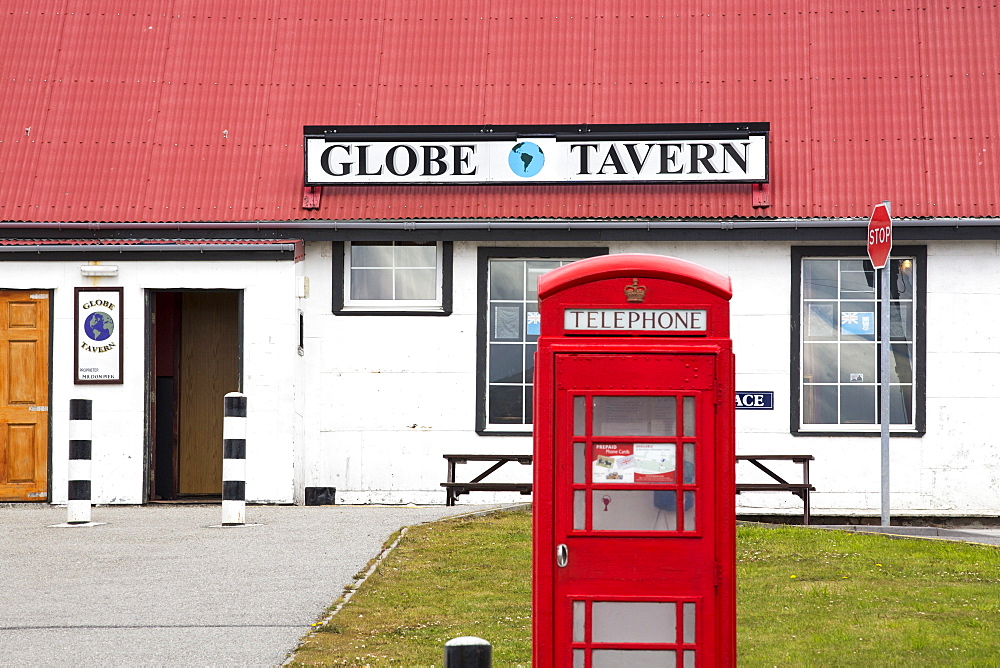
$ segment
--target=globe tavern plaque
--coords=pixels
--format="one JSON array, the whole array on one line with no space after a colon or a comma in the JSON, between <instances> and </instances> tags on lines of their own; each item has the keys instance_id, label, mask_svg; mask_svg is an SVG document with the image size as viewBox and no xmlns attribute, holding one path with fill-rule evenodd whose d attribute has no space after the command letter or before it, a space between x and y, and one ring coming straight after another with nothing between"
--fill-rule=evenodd
<instances>
[{"instance_id":1,"label":"globe tavern plaque","mask_svg":"<svg viewBox=\"0 0 1000 668\"><path fill-rule=\"evenodd\" d=\"M681 183L763 183L768 181L768 123L714 124L677 124L537 126L304 126L304 186L381 184L508 184Z\"/></svg>"}]
</instances>

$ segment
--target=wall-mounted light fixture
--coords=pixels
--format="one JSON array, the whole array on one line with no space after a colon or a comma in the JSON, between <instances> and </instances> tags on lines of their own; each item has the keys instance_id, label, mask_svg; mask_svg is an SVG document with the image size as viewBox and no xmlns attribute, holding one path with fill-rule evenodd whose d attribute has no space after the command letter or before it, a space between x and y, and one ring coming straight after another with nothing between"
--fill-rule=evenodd
<instances>
[{"instance_id":1,"label":"wall-mounted light fixture","mask_svg":"<svg viewBox=\"0 0 1000 668\"><path fill-rule=\"evenodd\" d=\"M82 275L90 277L112 277L118 275L118 265L81 265L80 270Z\"/></svg>"}]
</instances>

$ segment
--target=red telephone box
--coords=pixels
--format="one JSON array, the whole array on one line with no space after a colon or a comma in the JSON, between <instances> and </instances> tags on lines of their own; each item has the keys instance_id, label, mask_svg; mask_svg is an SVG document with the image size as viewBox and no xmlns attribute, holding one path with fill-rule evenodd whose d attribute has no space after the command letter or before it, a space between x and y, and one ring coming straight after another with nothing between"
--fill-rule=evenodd
<instances>
[{"instance_id":1,"label":"red telephone box","mask_svg":"<svg viewBox=\"0 0 1000 668\"><path fill-rule=\"evenodd\" d=\"M566 667L725 666L735 665L735 545L734 364L729 326L730 280L726 277L687 261L656 255L624 254L585 259L554 270L539 279L541 330L535 362L534 403L533 665Z\"/></svg>"}]
</instances>

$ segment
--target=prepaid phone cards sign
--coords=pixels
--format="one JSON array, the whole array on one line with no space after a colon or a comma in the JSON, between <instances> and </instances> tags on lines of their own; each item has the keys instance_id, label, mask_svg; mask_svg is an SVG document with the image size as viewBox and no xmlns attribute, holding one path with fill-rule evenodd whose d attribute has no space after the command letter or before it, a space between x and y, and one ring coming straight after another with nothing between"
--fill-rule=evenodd
<instances>
[{"instance_id":1,"label":"prepaid phone cards sign","mask_svg":"<svg viewBox=\"0 0 1000 668\"><path fill-rule=\"evenodd\" d=\"M675 445L671 443L595 443L593 447L592 478L595 483L675 483L676 455Z\"/></svg>"}]
</instances>

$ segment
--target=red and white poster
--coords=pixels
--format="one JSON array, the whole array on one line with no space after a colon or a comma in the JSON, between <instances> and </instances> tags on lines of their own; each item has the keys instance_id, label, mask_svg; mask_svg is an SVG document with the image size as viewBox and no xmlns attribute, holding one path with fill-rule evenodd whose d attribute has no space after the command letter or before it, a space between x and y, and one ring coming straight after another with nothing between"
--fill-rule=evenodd
<instances>
[{"instance_id":1,"label":"red and white poster","mask_svg":"<svg viewBox=\"0 0 1000 668\"><path fill-rule=\"evenodd\" d=\"M676 446L671 443L597 443L593 445L592 479L594 483L675 483L676 457Z\"/></svg>"}]
</instances>

